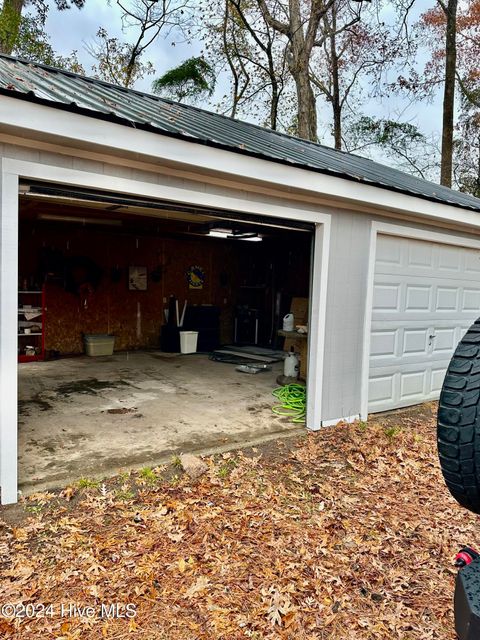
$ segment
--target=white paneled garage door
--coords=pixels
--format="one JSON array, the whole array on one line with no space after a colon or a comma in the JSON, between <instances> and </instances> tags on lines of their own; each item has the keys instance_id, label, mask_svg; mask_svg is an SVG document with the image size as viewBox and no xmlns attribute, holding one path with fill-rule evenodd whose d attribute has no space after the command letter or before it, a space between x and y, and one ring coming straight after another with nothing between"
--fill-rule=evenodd
<instances>
[{"instance_id":1,"label":"white paneled garage door","mask_svg":"<svg viewBox=\"0 0 480 640\"><path fill-rule=\"evenodd\" d=\"M438 397L449 360L458 342L473 321L480 316L480 250L386 235L378 235L374 278L369 375L369 411L380 411L415 404Z\"/></svg>"}]
</instances>

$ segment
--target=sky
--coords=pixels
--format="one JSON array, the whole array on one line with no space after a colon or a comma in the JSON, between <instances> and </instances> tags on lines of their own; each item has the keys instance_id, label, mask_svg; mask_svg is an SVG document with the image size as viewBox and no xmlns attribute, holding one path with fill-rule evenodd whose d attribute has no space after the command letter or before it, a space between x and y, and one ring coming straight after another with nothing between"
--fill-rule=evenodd
<instances>
[{"instance_id":1,"label":"sky","mask_svg":"<svg viewBox=\"0 0 480 640\"><path fill-rule=\"evenodd\" d=\"M76 49L78 57L87 71L93 61L92 56L85 50L85 46L92 42L99 27L104 27L111 36L117 37L122 40L130 40L132 32L127 30L123 34L121 27L121 12L114 0L110 3L106 0L86 0L83 10L73 9L61 12L53 9L49 11L46 27L46 32L50 35L53 47L57 53L65 55ZM166 41L159 38L148 50L148 59L154 64L159 73L146 77L135 86L140 90L149 92L154 77L177 65L185 59L197 55L200 51L200 43L176 43L172 46L173 36Z\"/></svg>"},{"instance_id":2,"label":"sky","mask_svg":"<svg viewBox=\"0 0 480 640\"><path fill-rule=\"evenodd\" d=\"M129 37L128 31L121 33L121 13L114 0L86 0L85 7L81 10L74 9L60 12L52 9L49 13L46 29L51 38L52 44L57 53L67 55L73 50L77 50L79 58L88 73L93 60L85 49L85 45L92 41L97 30L101 26L107 29L108 33L127 41ZM417 125L425 135L437 135L441 127L441 94L430 103L417 103L409 106L408 101L397 96L381 100L368 100L363 106L363 111L371 116L396 119L401 116L402 120ZM136 88L149 92L154 78L188 58L199 54L202 48L198 42L187 43L179 41L172 46L173 36L166 41L159 39L149 50L148 57L155 66L157 73L138 82ZM327 107L319 112L319 138L325 144L333 144L329 129L329 112ZM217 83L217 95L218 99L227 89L227 80L221 78ZM425 9L428 3L423 0L417 6ZM326 123L322 127L322 120Z\"/></svg>"}]
</instances>

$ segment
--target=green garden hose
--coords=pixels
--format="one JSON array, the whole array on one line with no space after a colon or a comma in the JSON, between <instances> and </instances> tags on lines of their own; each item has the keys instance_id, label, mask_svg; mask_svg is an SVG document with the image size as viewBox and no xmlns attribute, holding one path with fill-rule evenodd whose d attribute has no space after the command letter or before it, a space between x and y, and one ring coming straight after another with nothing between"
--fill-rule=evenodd
<instances>
[{"instance_id":1,"label":"green garden hose","mask_svg":"<svg viewBox=\"0 0 480 640\"><path fill-rule=\"evenodd\" d=\"M272 393L281 403L272 407L272 411L277 415L289 417L293 423L305 423L306 409L306 390L304 386L299 384L292 384L274 389Z\"/></svg>"}]
</instances>

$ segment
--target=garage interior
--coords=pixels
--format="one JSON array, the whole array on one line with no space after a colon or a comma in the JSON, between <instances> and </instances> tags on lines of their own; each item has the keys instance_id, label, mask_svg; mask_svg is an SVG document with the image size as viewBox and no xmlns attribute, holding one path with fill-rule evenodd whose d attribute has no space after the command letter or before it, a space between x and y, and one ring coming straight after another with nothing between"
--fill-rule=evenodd
<instances>
[{"instance_id":1,"label":"garage interior","mask_svg":"<svg viewBox=\"0 0 480 640\"><path fill-rule=\"evenodd\" d=\"M19 385L19 485L24 491L52 487L84 477L100 477L133 467L152 466L170 460L174 453L217 449L258 441L271 434L282 435L300 427L287 418L271 413L275 400L271 393L285 367L280 351L293 349L301 355L300 376L306 378L307 335L282 336L283 316L294 310L295 325L307 325L313 225L197 208L55 185L31 182L20 187L18 367ZM101 339L115 335L113 355L86 356L84 335ZM180 331L197 332L196 353L180 353ZM266 368L255 375L236 370L248 361Z\"/></svg>"}]
</instances>

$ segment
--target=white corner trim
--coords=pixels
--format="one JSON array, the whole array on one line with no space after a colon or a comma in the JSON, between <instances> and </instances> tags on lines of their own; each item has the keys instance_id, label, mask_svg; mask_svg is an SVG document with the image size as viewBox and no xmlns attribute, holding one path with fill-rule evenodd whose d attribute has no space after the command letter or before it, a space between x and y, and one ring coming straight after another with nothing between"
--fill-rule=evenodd
<instances>
[{"instance_id":1,"label":"white corner trim","mask_svg":"<svg viewBox=\"0 0 480 640\"><path fill-rule=\"evenodd\" d=\"M173 163L179 167L198 172L213 172L238 179L299 190L346 202L358 203L365 206L376 207L433 221L454 221L460 225L480 228L480 216L476 212L379 187L339 177L335 177L266 159L261 159L164 135L160 132L154 133L51 107L3 96L0 102L0 121L4 127L11 127L34 140L38 133L54 137L70 146L91 146L92 150L108 150L115 153L130 153L154 159L158 162Z\"/></svg>"},{"instance_id":2,"label":"white corner trim","mask_svg":"<svg viewBox=\"0 0 480 640\"><path fill-rule=\"evenodd\" d=\"M335 426L339 424L340 423L345 423L350 424L360 419L360 416L357 414L351 416L323 421L322 422L322 427L326 427Z\"/></svg>"},{"instance_id":3,"label":"white corner trim","mask_svg":"<svg viewBox=\"0 0 480 640\"><path fill-rule=\"evenodd\" d=\"M372 221L371 226L369 252L369 260L367 276L366 296L363 337L361 397L361 410L360 415L362 420L366 420L368 416L369 361L370 357L370 347L372 316L372 309L377 239L379 234L396 236L468 248L480 249L480 240L425 230L412 227L376 221Z\"/></svg>"},{"instance_id":4,"label":"white corner trim","mask_svg":"<svg viewBox=\"0 0 480 640\"><path fill-rule=\"evenodd\" d=\"M361 380L361 390L360 415L362 420L366 420L368 416L368 403L369 369L370 345L371 332L373 295L375 263L376 255L377 231L377 223L372 221L370 233L366 290L363 341Z\"/></svg>"},{"instance_id":5,"label":"white corner trim","mask_svg":"<svg viewBox=\"0 0 480 640\"><path fill-rule=\"evenodd\" d=\"M324 357L326 333L327 293L329 257L331 234L331 222L329 218L321 225L317 224L315 230L313 263L311 271L308 354L307 391L307 404L306 427L311 430L318 430L321 426L324 368Z\"/></svg>"},{"instance_id":6,"label":"white corner trim","mask_svg":"<svg viewBox=\"0 0 480 640\"><path fill-rule=\"evenodd\" d=\"M0 487L2 504L9 504L17 502L17 357L18 263L18 176L2 171L0 175L0 238L1 242L0 247Z\"/></svg>"}]
</instances>

